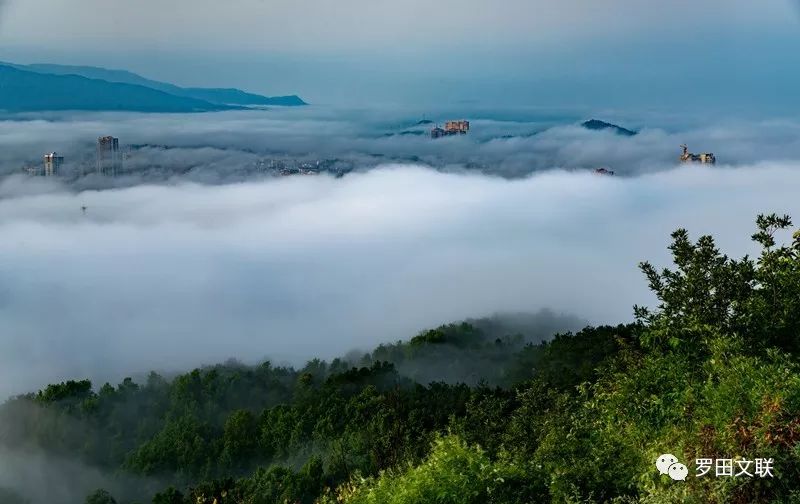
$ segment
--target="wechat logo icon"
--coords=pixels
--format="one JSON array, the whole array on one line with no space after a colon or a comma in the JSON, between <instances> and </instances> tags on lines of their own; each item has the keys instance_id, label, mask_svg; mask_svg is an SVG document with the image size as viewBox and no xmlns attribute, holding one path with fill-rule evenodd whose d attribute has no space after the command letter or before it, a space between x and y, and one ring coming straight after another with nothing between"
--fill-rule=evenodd
<instances>
[{"instance_id":1,"label":"wechat logo icon","mask_svg":"<svg viewBox=\"0 0 800 504\"><path fill-rule=\"evenodd\" d=\"M661 475L668 475L673 481L685 481L688 474L688 470L687 466L679 462L677 458L671 454L662 454L656 461L656 467Z\"/></svg>"}]
</instances>

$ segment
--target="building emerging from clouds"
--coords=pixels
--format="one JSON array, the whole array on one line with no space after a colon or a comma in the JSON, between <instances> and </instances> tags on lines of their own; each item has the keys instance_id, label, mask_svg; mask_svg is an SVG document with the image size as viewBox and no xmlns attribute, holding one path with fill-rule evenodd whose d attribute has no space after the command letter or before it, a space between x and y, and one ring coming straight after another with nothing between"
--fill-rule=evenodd
<instances>
[{"instance_id":1,"label":"building emerging from clouds","mask_svg":"<svg viewBox=\"0 0 800 504\"><path fill-rule=\"evenodd\" d=\"M431 138L438 138L446 136L460 135L467 134L470 128L470 121L462 120L460 121L446 121L444 129L436 125L431 131Z\"/></svg>"},{"instance_id":2,"label":"building emerging from clouds","mask_svg":"<svg viewBox=\"0 0 800 504\"><path fill-rule=\"evenodd\" d=\"M62 165L64 161L64 157L60 156L55 152L54 152L43 155L43 165L32 165L24 167L23 169L29 176L56 176L60 175Z\"/></svg>"},{"instance_id":3,"label":"building emerging from clouds","mask_svg":"<svg viewBox=\"0 0 800 504\"><path fill-rule=\"evenodd\" d=\"M55 152L44 155L44 162L43 171L42 175L47 176L56 176L60 175L61 170L64 160L64 156L60 156Z\"/></svg>"},{"instance_id":4,"label":"building emerging from clouds","mask_svg":"<svg viewBox=\"0 0 800 504\"><path fill-rule=\"evenodd\" d=\"M98 139L97 148L96 170L99 175L110 176L116 176L122 171L122 155L119 146L119 139L112 136L105 136Z\"/></svg>"},{"instance_id":5,"label":"building emerging from clouds","mask_svg":"<svg viewBox=\"0 0 800 504\"><path fill-rule=\"evenodd\" d=\"M684 163L688 163L695 162L705 164L716 164L716 159L714 153L706 153L696 154L688 152L688 147L685 145L681 145L682 153L680 157L680 161Z\"/></svg>"}]
</instances>

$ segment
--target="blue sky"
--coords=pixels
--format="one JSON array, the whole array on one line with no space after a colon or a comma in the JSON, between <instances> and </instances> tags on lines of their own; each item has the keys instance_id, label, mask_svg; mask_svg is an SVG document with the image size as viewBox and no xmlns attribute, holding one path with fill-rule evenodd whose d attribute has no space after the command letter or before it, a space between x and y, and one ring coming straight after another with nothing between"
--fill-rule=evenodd
<instances>
[{"instance_id":1,"label":"blue sky","mask_svg":"<svg viewBox=\"0 0 800 504\"><path fill-rule=\"evenodd\" d=\"M312 102L330 104L477 103L484 106L497 105L688 108L778 114L799 108L795 94L800 85L800 16L796 0L603 0L502 0L387 1L383 0L231 0L226 2L203 0L6 0L0 16L0 58L20 62L50 62L121 67L184 85L236 86L268 94L299 93Z\"/></svg>"}]
</instances>

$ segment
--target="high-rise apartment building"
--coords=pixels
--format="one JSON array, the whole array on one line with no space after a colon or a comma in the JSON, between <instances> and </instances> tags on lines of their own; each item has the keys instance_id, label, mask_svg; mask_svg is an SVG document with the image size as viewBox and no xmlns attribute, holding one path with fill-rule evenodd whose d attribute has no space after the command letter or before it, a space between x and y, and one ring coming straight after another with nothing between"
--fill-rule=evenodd
<instances>
[{"instance_id":1,"label":"high-rise apartment building","mask_svg":"<svg viewBox=\"0 0 800 504\"><path fill-rule=\"evenodd\" d=\"M107 176L115 176L121 173L122 167L122 155L119 146L119 139L112 136L105 136L98 139L97 148L97 174Z\"/></svg>"},{"instance_id":2,"label":"high-rise apartment building","mask_svg":"<svg viewBox=\"0 0 800 504\"><path fill-rule=\"evenodd\" d=\"M47 176L56 176L60 175L61 171L61 167L64 161L64 157L59 155L55 152L44 155L44 167L42 175Z\"/></svg>"}]
</instances>

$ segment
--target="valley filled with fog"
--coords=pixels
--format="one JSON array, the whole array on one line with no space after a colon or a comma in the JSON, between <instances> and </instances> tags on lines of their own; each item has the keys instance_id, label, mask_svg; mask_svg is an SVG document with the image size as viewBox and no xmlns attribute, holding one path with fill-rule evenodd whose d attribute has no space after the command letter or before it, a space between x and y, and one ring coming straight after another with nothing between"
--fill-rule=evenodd
<instances>
[{"instance_id":1,"label":"valley filled with fog","mask_svg":"<svg viewBox=\"0 0 800 504\"><path fill-rule=\"evenodd\" d=\"M533 111L473 119L470 135L432 141L417 116L321 108L185 115L93 114L6 117L0 124L0 324L0 395L8 396L68 378L87 377L100 382L152 370L171 372L234 358L251 364L266 358L297 365L312 357L330 358L410 336L438 324L501 312L533 312L543 308L575 315L595 324L632 320L632 305L651 298L637 262L666 262L669 232L686 226L694 236L713 232L725 250L747 253L753 249L746 237L758 212L799 214L797 191L800 175L800 125L787 120L730 121L722 125L665 117L630 117L612 121L640 131L632 138L579 127L580 114ZM106 133L118 136L122 145L138 145L125 162L125 174L114 178L80 173L80 162L92 165L95 138ZM350 164L346 173L276 176L256 170L261 159L333 159ZM18 167L53 149L66 157L64 177L28 177ZM681 142L718 155L717 166L681 165L676 161ZM613 178L592 173L598 165L617 171Z\"/></svg>"}]
</instances>

